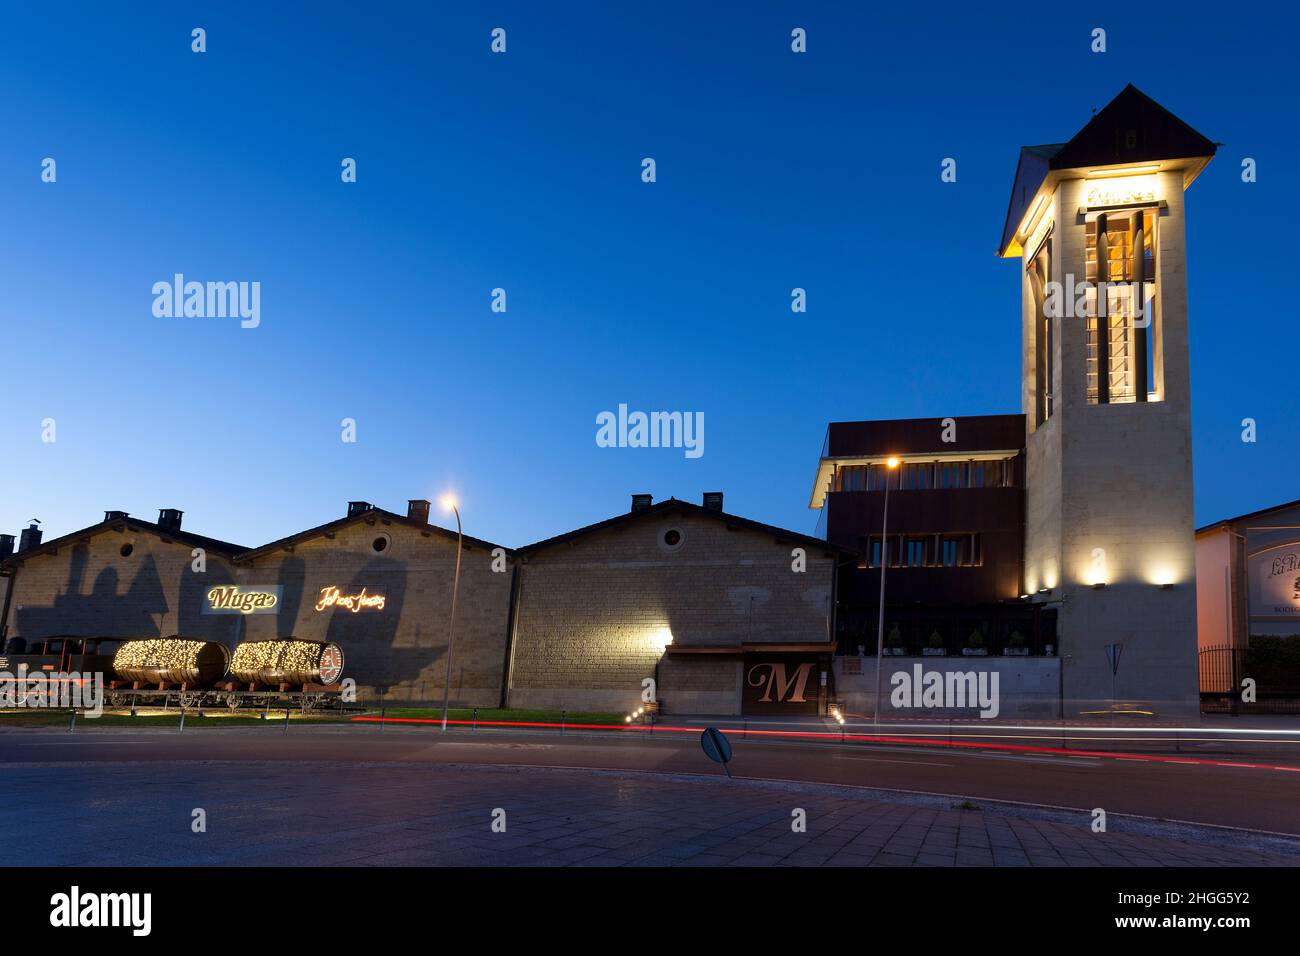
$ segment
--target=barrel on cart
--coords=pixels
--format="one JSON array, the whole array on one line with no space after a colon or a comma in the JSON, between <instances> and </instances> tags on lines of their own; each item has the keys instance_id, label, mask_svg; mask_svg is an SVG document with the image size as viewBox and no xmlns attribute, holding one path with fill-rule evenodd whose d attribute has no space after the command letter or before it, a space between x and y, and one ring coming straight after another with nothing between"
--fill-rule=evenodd
<instances>
[{"instance_id":1,"label":"barrel on cart","mask_svg":"<svg viewBox=\"0 0 1300 956\"><path fill-rule=\"evenodd\" d=\"M113 669L120 680L133 683L138 688L153 684L164 689L169 685L176 685L182 688L198 688L207 687L224 677L229 668L231 657L225 645L218 642L185 639L178 637L126 641L118 648L113 661Z\"/></svg>"},{"instance_id":2,"label":"barrel on cart","mask_svg":"<svg viewBox=\"0 0 1300 956\"><path fill-rule=\"evenodd\" d=\"M231 675L237 681L252 685L318 686L329 687L337 683L342 673L343 653L339 645L333 643L308 641L289 638L281 640L246 642L237 647L230 666Z\"/></svg>"},{"instance_id":3,"label":"barrel on cart","mask_svg":"<svg viewBox=\"0 0 1300 956\"><path fill-rule=\"evenodd\" d=\"M272 705L273 699L289 699L305 713L322 706L329 707L340 703L340 682L344 660L342 648L336 643L290 639L244 642L236 648L231 662L229 679L218 685L227 692L226 703L232 710L247 705Z\"/></svg>"}]
</instances>

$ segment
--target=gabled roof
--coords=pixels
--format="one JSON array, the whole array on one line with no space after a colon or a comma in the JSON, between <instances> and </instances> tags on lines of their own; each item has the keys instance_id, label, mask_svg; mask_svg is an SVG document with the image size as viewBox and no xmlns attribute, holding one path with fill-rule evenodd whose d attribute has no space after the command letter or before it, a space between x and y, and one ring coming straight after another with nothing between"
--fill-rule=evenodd
<instances>
[{"instance_id":1,"label":"gabled roof","mask_svg":"<svg viewBox=\"0 0 1300 956\"><path fill-rule=\"evenodd\" d=\"M1217 144L1205 137L1130 83L1066 143L1022 147L998 254L1003 257L1019 253L1015 236L1036 194L1051 174L1066 170L1098 167L1177 162L1188 167L1184 179L1184 189L1216 153ZM1187 165L1188 160L1202 161Z\"/></svg>"},{"instance_id":2,"label":"gabled roof","mask_svg":"<svg viewBox=\"0 0 1300 956\"><path fill-rule=\"evenodd\" d=\"M4 567L12 567L31 557L56 551L63 547L73 545L86 538L106 532L131 530L152 534L162 539L176 542L230 558L245 550L244 546L178 529L167 529L157 524L127 515L114 517L71 533L46 541L35 547L15 553L0 564Z\"/></svg>"},{"instance_id":3,"label":"gabled roof","mask_svg":"<svg viewBox=\"0 0 1300 956\"><path fill-rule=\"evenodd\" d=\"M1195 534L1200 534L1224 527L1230 527L1240 522L1250 520L1283 511L1300 507L1300 499L1292 501L1234 517L1221 519L1210 524L1196 529Z\"/></svg>"},{"instance_id":4,"label":"gabled roof","mask_svg":"<svg viewBox=\"0 0 1300 956\"><path fill-rule=\"evenodd\" d=\"M381 521L444 537L456 541L457 533L432 524L423 523L400 514L373 507L268 543L253 549L245 550L235 556L236 560L241 562L259 558L278 550L291 548L304 541L330 534L355 523ZM500 547L509 555L513 554L512 549L464 534L463 541L465 548L477 547L490 550Z\"/></svg>"},{"instance_id":5,"label":"gabled roof","mask_svg":"<svg viewBox=\"0 0 1300 956\"><path fill-rule=\"evenodd\" d=\"M1051 169L1064 169L1213 156L1218 148L1215 144L1130 83L1050 158Z\"/></svg>"},{"instance_id":6,"label":"gabled roof","mask_svg":"<svg viewBox=\"0 0 1300 956\"><path fill-rule=\"evenodd\" d=\"M1005 257L1015 240L1015 233L1048 174L1050 170L1050 157L1062 148L1062 144L1022 147L1010 198L998 255Z\"/></svg>"},{"instance_id":7,"label":"gabled roof","mask_svg":"<svg viewBox=\"0 0 1300 956\"><path fill-rule=\"evenodd\" d=\"M754 531L768 535L781 542L789 542L846 556L856 556L857 552L851 551L822 539L755 521L674 498L670 498L640 510L632 511L519 548L515 553L521 557L526 557L541 550L594 533L674 511L720 521L731 527Z\"/></svg>"}]
</instances>

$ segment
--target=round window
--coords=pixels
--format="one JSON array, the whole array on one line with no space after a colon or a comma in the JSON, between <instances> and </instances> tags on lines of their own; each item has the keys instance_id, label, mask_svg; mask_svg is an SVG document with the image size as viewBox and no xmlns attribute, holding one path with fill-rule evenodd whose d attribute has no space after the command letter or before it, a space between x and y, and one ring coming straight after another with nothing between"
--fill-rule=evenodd
<instances>
[{"instance_id":1,"label":"round window","mask_svg":"<svg viewBox=\"0 0 1300 956\"><path fill-rule=\"evenodd\" d=\"M386 551L390 544L390 539L387 534L381 533L375 537L371 544L373 549L376 553Z\"/></svg>"},{"instance_id":2,"label":"round window","mask_svg":"<svg viewBox=\"0 0 1300 956\"><path fill-rule=\"evenodd\" d=\"M121 546L120 551L121 556L128 557L134 552L134 546L130 543L126 543Z\"/></svg>"},{"instance_id":3,"label":"round window","mask_svg":"<svg viewBox=\"0 0 1300 956\"><path fill-rule=\"evenodd\" d=\"M684 541L684 534L680 529L674 528L668 528L661 533L659 545L665 550L672 551L676 551L680 549Z\"/></svg>"}]
</instances>

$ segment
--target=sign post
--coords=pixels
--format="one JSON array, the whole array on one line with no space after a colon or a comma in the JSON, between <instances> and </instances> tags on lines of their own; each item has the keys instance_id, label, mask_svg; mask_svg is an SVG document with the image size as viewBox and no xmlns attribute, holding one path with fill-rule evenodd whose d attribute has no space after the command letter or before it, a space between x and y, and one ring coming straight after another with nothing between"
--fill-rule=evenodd
<instances>
[{"instance_id":1,"label":"sign post","mask_svg":"<svg viewBox=\"0 0 1300 956\"><path fill-rule=\"evenodd\" d=\"M1114 711L1116 702L1116 677L1122 651L1122 644L1118 643L1114 643L1104 645L1112 673L1112 712Z\"/></svg>"},{"instance_id":2,"label":"sign post","mask_svg":"<svg viewBox=\"0 0 1300 956\"><path fill-rule=\"evenodd\" d=\"M709 726L701 733L701 746L708 758L723 765L729 779L731 775L727 764L732 758L732 749L729 742L723 734L715 728Z\"/></svg>"}]
</instances>

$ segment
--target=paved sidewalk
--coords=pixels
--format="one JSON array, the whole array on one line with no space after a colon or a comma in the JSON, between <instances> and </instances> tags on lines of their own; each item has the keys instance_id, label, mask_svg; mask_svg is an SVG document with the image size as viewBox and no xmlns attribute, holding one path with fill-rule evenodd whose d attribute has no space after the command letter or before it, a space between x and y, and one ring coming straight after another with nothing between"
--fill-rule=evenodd
<instances>
[{"instance_id":1,"label":"paved sidewalk","mask_svg":"<svg viewBox=\"0 0 1300 956\"><path fill-rule=\"evenodd\" d=\"M0 842L8 865L284 865L907 866L1188 866L1300 865L1300 841L1197 827L1110 818L1108 833L1092 833L1089 814L983 805L978 809L957 808L951 799L887 794L851 788L674 775L458 765L363 764L210 761L178 764L7 764L0 796ZM194 808L205 810L207 833L191 832ZM795 809L806 810L807 832L792 832ZM506 833L492 832L493 810L505 810Z\"/></svg>"}]
</instances>

